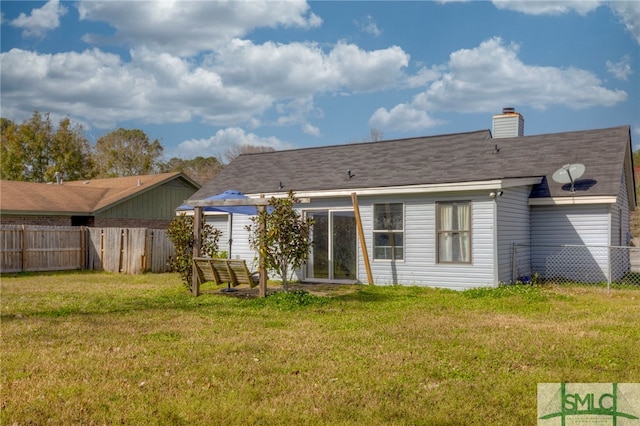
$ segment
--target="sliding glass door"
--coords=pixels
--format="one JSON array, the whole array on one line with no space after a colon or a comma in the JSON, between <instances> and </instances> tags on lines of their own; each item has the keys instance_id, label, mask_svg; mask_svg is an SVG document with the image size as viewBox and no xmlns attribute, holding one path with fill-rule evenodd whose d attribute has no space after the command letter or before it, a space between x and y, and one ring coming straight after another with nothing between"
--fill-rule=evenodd
<instances>
[{"instance_id":1,"label":"sliding glass door","mask_svg":"<svg viewBox=\"0 0 640 426\"><path fill-rule=\"evenodd\" d=\"M313 218L315 222L312 235L313 245L307 265L306 278L324 280L348 280L353 281L357 279L357 240L355 216L353 211L337 211L324 210L307 212L307 216Z\"/></svg>"}]
</instances>

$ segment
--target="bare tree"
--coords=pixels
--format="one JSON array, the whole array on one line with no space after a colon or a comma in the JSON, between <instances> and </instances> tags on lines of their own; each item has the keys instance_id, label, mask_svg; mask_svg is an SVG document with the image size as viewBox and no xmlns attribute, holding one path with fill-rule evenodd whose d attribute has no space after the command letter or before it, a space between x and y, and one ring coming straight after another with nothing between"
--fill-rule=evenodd
<instances>
[{"instance_id":1,"label":"bare tree","mask_svg":"<svg viewBox=\"0 0 640 426\"><path fill-rule=\"evenodd\" d=\"M184 160L176 157L172 158L167 162L160 165L160 172L182 172L184 173L197 182L202 185L211 180L223 167L220 161L215 157L203 157L199 156L190 160Z\"/></svg>"},{"instance_id":2,"label":"bare tree","mask_svg":"<svg viewBox=\"0 0 640 426\"><path fill-rule=\"evenodd\" d=\"M371 128L368 134L362 138L360 139L353 139L348 143L352 143L375 142L380 141L384 139L384 132L375 128Z\"/></svg>"},{"instance_id":3,"label":"bare tree","mask_svg":"<svg viewBox=\"0 0 640 426\"><path fill-rule=\"evenodd\" d=\"M369 134L363 141L364 142L370 141L373 142L379 141L384 139L384 132L375 128L371 128Z\"/></svg>"},{"instance_id":4,"label":"bare tree","mask_svg":"<svg viewBox=\"0 0 640 426\"><path fill-rule=\"evenodd\" d=\"M245 154L249 154L267 152L273 152L276 150L271 147L263 145L235 145L225 151L224 156L228 163L232 161L240 155Z\"/></svg>"}]
</instances>

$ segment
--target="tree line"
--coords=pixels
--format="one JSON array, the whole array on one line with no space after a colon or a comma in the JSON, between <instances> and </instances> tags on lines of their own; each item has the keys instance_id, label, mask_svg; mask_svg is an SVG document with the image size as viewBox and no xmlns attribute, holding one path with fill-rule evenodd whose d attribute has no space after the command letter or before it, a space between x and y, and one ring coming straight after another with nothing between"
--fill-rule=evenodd
<instances>
[{"instance_id":1,"label":"tree line","mask_svg":"<svg viewBox=\"0 0 640 426\"><path fill-rule=\"evenodd\" d=\"M214 156L205 157L201 156L188 160L175 157L163 162L163 153L164 149L159 140L150 140L143 130L119 128L99 138L93 147L87 138L83 126L73 122L67 117L60 120L57 127L54 126L49 113L41 113L36 110L30 118L19 124L5 118L0 118L0 179L18 181L41 182L55 182L59 176L65 180L78 180L129 176L171 172L183 172L201 185L214 177L224 166L222 160ZM239 145L225 151L224 156L228 163L239 155L247 153L273 151L274 149L267 146Z\"/></svg>"}]
</instances>

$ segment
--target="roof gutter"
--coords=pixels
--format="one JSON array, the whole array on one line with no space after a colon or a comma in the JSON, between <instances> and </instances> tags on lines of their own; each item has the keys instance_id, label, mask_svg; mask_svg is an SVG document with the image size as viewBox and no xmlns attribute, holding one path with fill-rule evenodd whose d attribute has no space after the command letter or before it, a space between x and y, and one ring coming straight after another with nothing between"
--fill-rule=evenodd
<instances>
[{"instance_id":1,"label":"roof gutter","mask_svg":"<svg viewBox=\"0 0 640 426\"><path fill-rule=\"evenodd\" d=\"M618 201L616 196L583 196L581 197L557 197L535 198L530 198L528 202L530 206L539 206L562 205L576 205L599 204L614 204Z\"/></svg>"},{"instance_id":2,"label":"roof gutter","mask_svg":"<svg viewBox=\"0 0 640 426\"><path fill-rule=\"evenodd\" d=\"M345 188L347 189L294 191L297 197L319 198L342 197L350 197L352 193L356 192L359 196L374 195L391 195L425 193L462 192L504 189L506 188L538 184L542 182L542 177L530 177L526 178L513 178L471 182L412 185L385 187ZM281 197L287 192L272 192L274 193L256 194L244 194L252 198L263 196L268 198L273 197Z\"/></svg>"}]
</instances>

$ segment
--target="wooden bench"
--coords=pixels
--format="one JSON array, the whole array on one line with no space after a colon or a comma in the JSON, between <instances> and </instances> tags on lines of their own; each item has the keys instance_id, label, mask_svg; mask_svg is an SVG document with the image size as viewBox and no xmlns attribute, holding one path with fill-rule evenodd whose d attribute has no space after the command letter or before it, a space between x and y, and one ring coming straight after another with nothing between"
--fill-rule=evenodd
<instances>
[{"instance_id":1,"label":"wooden bench","mask_svg":"<svg viewBox=\"0 0 640 426\"><path fill-rule=\"evenodd\" d=\"M210 258L196 257L193 260L198 275L198 279L200 284L211 281L218 285L226 283L233 287L244 284L248 285L252 288L258 285L259 277L257 272L250 272L246 264L246 260L215 258Z\"/></svg>"}]
</instances>

